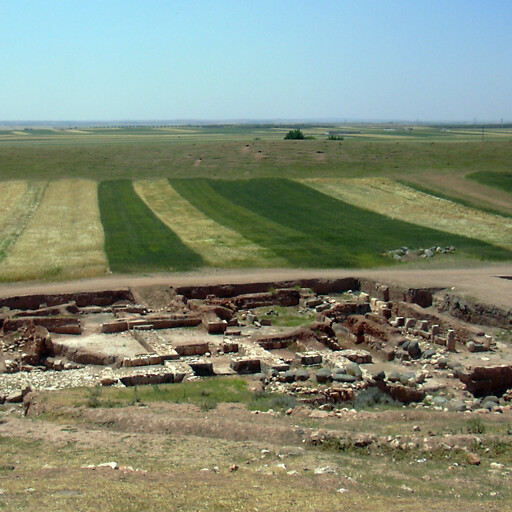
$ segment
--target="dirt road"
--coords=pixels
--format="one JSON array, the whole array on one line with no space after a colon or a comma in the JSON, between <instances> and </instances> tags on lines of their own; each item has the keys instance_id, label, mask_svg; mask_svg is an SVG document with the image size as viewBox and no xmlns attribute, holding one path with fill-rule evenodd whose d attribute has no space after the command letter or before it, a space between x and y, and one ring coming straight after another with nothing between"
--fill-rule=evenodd
<instances>
[{"instance_id":1,"label":"dirt road","mask_svg":"<svg viewBox=\"0 0 512 512\"><path fill-rule=\"evenodd\" d=\"M458 295L466 295L477 298L487 303L512 308L512 280L500 278L499 276L512 276L512 264L487 265L469 268L433 269L424 270L412 269L349 270L341 269L314 270L294 269L206 270L199 272L164 274L126 275L114 275L84 280L48 283L19 283L0 286L0 297L41 293L68 293L80 291L92 291L129 287L165 285L174 286L203 285L276 281L306 278L323 278L366 277L380 280L386 283L394 283L409 287L431 287L452 288Z\"/></svg>"}]
</instances>

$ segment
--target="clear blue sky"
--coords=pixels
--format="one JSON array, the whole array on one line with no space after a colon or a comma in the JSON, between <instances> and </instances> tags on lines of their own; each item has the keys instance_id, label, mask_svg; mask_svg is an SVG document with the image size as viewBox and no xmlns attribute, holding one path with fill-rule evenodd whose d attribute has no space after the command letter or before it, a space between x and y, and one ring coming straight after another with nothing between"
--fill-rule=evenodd
<instances>
[{"instance_id":1,"label":"clear blue sky","mask_svg":"<svg viewBox=\"0 0 512 512\"><path fill-rule=\"evenodd\" d=\"M318 119L445 120L512 121L512 1L506 0L201 0L3 0L0 5L0 120L34 120L289 119Z\"/></svg>"}]
</instances>

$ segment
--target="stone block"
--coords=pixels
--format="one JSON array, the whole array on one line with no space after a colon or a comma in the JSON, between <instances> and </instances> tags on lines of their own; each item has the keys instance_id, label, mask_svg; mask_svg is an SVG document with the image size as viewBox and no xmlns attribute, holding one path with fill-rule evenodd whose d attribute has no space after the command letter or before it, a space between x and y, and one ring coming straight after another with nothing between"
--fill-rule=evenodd
<instances>
[{"instance_id":1,"label":"stone block","mask_svg":"<svg viewBox=\"0 0 512 512\"><path fill-rule=\"evenodd\" d=\"M306 352L304 353L300 353L296 354L300 357L301 363L302 365L307 366L311 365L320 364L322 363L322 356L320 353L314 352Z\"/></svg>"},{"instance_id":2,"label":"stone block","mask_svg":"<svg viewBox=\"0 0 512 512\"><path fill-rule=\"evenodd\" d=\"M411 329L415 327L416 323L416 319L414 318L408 318L405 320L404 327L407 329Z\"/></svg>"},{"instance_id":3,"label":"stone block","mask_svg":"<svg viewBox=\"0 0 512 512\"><path fill-rule=\"evenodd\" d=\"M261 363L259 359L245 358L233 358L229 366L236 372L240 374L246 374L261 373Z\"/></svg>"},{"instance_id":4,"label":"stone block","mask_svg":"<svg viewBox=\"0 0 512 512\"><path fill-rule=\"evenodd\" d=\"M190 367L196 376L211 376L215 375L213 368L213 364L208 361L195 361L193 362L189 362Z\"/></svg>"}]
</instances>

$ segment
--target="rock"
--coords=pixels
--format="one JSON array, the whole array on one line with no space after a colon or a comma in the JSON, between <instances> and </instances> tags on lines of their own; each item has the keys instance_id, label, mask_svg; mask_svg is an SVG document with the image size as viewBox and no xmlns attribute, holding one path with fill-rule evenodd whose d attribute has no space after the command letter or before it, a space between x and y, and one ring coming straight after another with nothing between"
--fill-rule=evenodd
<instances>
[{"instance_id":1,"label":"rock","mask_svg":"<svg viewBox=\"0 0 512 512\"><path fill-rule=\"evenodd\" d=\"M289 371L280 372L278 376L278 380L281 382L288 383L293 383L295 380L295 375L293 371L287 370Z\"/></svg>"},{"instance_id":2,"label":"rock","mask_svg":"<svg viewBox=\"0 0 512 512\"><path fill-rule=\"evenodd\" d=\"M353 383L357 380L355 376L346 374L339 373L335 373L332 377L332 380L336 382L345 383Z\"/></svg>"},{"instance_id":3,"label":"rock","mask_svg":"<svg viewBox=\"0 0 512 512\"><path fill-rule=\"evenodd\" d=\"M467 458L467 460L468 464L473 465L480 465L481 461L479 455L471 452L472 453L468 453Z\"/></svg>"},{"instance_id":4,"label":"rock","mask_svg":"<svg viewBox=\"0 0 512 512\"><path fill-rule=\"evenodd\" d=\"M388 376L387 375L387 380L391 382L396 382L400 381L400 374L397 372L390 372Z\"/></svg>"},{"instance_id":5,"label":"rock","mask_svg":"<svg viewBox=\"0 0 512 512\"><path fill-rule=\"evenodd\" d=\"M450 409L456 412L462 412L466 411L467 407L465 403L463 401L457 400L451 400L449 403L449 409Z\"/></svg>"},{"instance_id":6,"label":"rock","mask_svg":"<svg viewBox=\"0 0 512 512\"><path fill-rule=\"evenodd\" d=\"M483 403L482 408L487 410L492 411L497 405L494 401L488 400L484 402Z\"/></svg>"},{"instance_id":7,"label":"rock","mask_svg":"<svg viewBox=\"0 0 512 512\"><path fill-rule=\"evenodd\" d=\"M325 410L318 410L314 409L309 415L310 418L317 419L321 419L329 417L329 411Z\"/></svg>"},{"instance_id":8,"label":"rock","mask_svg":"<svg viewBox=\"0 0 512 512\"><path fill-rule=\"evenodd\" d=\"M432 403L436 406L443 407L443 408L447 406L448 402L448 401L445 397L439 396L437 396L433 398Z\"/></svg>"},{"instance_id":9,"label":"rock","mask_svg":"<svg viewBox=\"0 0 512 512\"><path fill-rule=\"evenodd\" d=\"M104 467L108 467L114 470L120 469L119 468L118 463L113 461L113 462L102 463L96 466L99 468Z\"/></svg>"},{"instance_id":10,"label":"rock","mask_svg":"<svg viewBox=\"0 0 512 512\"><path fill-rule=\"evenodd\" d=\"M334 468L327 466L323 466L325 467L319 467L315 468L314 473L315 475L330 474L337 474L337 470Z\"/></svg>"},{"instance_id":11,"label":"rock","mask_svg":"<svg viewBox=\"0 0 512 512\"><path fill-rule=\"evenodd\" d=\"M23 395L21 390L10 393L10 394L7 395L5 401L8 403L22 403L23 401Z\"/></svg>"},{"instance_id":12,"label":"rock","mask_svg":"<svg viewBox=\"0 0 512 512\"><path fill-rule=\"evenodd\" d=\"M298 381L307 381L309 378L309 374L307 370L298 370L295 375L295 379Z\"/></svg>"},{"instance_id":13,"label":"rock","mask_svg":"<svg viewBox=\"0 0 512 512\"><path fill-rule=\"evenodd\" d=\"M385 372L381 370L382 371L380 371L373 375L373 379L376 380L382 381L385 380L386 376Z\"/></svg>"},{"instance_id":14,"label":"rock","mask_svg":"<svg viewBox=\"0 0 512 512\"><path fill-rule=\"evenodd\" d=\"M341 351L340 350L340 355L344 356L349 360L355 363L360 364L372 363L372 357L369 351L363 350L358 350L346 349Z\"/></svg>"},{"instance_id":15,"label":"rock","mask_svg":"<svg viewBox=\"0 0 512 512\"><path fill-rule=\"evenodd\" d=\"M443 368L447 367L448 361L448 360L446 357L442 356L438 359L437 365L439 368Z\"/></svg>"},{"instance_id":16,"label":"rock","mask_svg":"<svg viewBox=\"0 0 512 512\"><path fill-rule=\"evenodd\" d=\"M400 374L400 378L399 380L401 384L405 386L409 385L410 381L415 379L415 374L412 372L407 372L405 373Z\"/></svg>"},{"instance_id":17,"label":"rock","mask_svg":"<svg viewBox=\"0 0 512 512\"><path fill-rule=\"evenodd\" d=\"M421 356L421 350L417 341L411 341L408 346L407 350L410 356L414 358L417 358Z\"/></svg>"},{"instance_id":18,"label":"rock","mask_svg":"<svg viewBox=\"0 0 512 512\"><path fill-rule=\"evenodd\" d=\"M330 370L329 370L325 368L316 372L315 376L318 383L322 384L327 382L331 380L332 376Z\"/></svg>"},{"instance_id":19,"label":"rock","mask_svg":"<svg viewBox=\"0 0 512 512\"><path fill-rule=\"evenodd\" d=\"M436 350L432 349L427 349L422 353L421 357L425 359L429 359L436 354Z\"/></svg>"},{"instance_id":20,"label":"rock","mask_svg":"<svg viewBox=\"0 0 512 512\"><path fill-rule=\"evenodd\" d=\"M348 364L346 368L346 372L348 375L352 375L357 378L361 378L362 376L362 371L357 363L353 363Z\"/></svg>"}]
</instances>

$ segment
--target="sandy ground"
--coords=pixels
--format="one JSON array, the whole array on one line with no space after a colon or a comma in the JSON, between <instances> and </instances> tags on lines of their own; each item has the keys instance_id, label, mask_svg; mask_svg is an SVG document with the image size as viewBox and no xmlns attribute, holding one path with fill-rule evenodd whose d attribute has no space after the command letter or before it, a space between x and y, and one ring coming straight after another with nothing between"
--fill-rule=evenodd
<instances>
[{"instance_id":1,"label":"sandy ground","mask_svg":"<svg viewBox=\"0 0 512 512\"><path fill-rule=\"evenodd\" d=\"M512 263L508 264L488 265L469 268L434 269L406 269L354 270L336 269L322 270L282 269L220 270L210 269L202 271L185 273L133 275L111 275L105 277L63 282L45 283L19 283L0 286L0 297L42 293L68 293L80 291L92 291L130 287L163 285L176 286L209 285L234 283L269 282L307 278L327 278L364 277L376 279L389 284L394 283L409 287L429 287L450 288L459 295L467 295L490 304L506 307L512 307L512 280L499 278L499 276L512 276Z\"/></svg>"}]
</instances>

